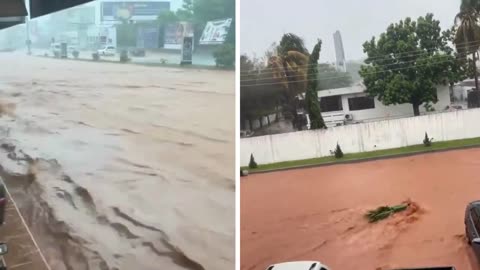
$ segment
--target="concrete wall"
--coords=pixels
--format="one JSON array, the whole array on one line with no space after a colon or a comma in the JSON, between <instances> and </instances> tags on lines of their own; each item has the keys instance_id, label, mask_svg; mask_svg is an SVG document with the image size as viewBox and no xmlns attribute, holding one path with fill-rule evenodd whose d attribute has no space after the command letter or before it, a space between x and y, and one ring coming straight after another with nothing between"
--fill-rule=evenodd
<instances>
[{"instance_id":1,"label":"concrete wall","mask_svg":"<svg viewBox=\"0 0 480 270\"><path fill-rule=\"evenodd\" d=\"M261 164L328 156L335 147L337 142L340 144L344 153L352 153L393 148L422 144L425 132L436 141L440 141L480 137L480 125L477 124L480 119L480 109L471 109L425 115L421 116L341 126L317 131L306 131L247 138L241 139L241 166L248 165L250 154L253 154L257 163Z\"/></svg>"}]
</instances>

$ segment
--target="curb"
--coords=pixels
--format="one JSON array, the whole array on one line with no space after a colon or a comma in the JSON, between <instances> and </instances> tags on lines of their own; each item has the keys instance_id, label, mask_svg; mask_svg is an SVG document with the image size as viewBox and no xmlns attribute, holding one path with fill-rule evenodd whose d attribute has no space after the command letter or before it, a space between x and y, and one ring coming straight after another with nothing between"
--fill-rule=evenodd
<instances>
[{"instance_id":1,"label":"curb","mask_svg":"<svg viewBox=\"0 0 480 270\"><path fill-rule=\"evenodd\" d=\"M57 58L48 56L40 55L31 55L35 57L53 59L57 60L82 61L80 62L102 63L123 64L127 64L141 66L149 67L170 68L177 69L198 70L202 70L223 71L234 71L236 68L224 68L213 66L200 65L184 66L172 64L151 63L129 62L124 62L109 60L97 60L82 58Z\"/></svg>"},{"instance_id":2,"label":"curb","mask_svg":"<svg viewBox=\"0 0 480 270\"><path fill-rule=\"evenodd\" d=\"M295 170L322 167L360 163L368 162L372 161L393 159L405 157L421 155L425 155L444 152L469 149L480 148L480 144L473 144L475 145L470 145L454 147L442 149L431 150L406 153L398 154L386 155L368 158L356 159L342 161L322 163L318 164L305 165L290 167L275 169L255 171L249 171L249 175L258 174L263 174L277 172Z\"/></svg>"}]
</instances>

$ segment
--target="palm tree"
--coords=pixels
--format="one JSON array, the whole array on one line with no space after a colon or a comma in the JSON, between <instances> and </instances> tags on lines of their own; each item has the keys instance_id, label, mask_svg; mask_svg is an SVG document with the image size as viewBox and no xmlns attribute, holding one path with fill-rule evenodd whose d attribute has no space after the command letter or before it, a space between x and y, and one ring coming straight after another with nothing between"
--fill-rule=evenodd
<instances>
[{"instance_id":1,"label":"palm tree","mask_svg":"<svg viewBox=\"0 0 480 270\"><path fill-rule=\"evenodd\" d=\"M307 70L309 58L308 50L305 48L303 40L299 37L293 34L284 34L277 49L277 55L269 58L268 63L268 70L270 70L270 75L280 87L282 91L282 105L285 117L291 121L295 128L300 129L301 127L301 123L297 113L297 109L299 106L298 95L302 94L306 90L307 84Z\"/></svg>"},{"instance_id":2,"label":"palm tree","mask_svg":"<svg viewBox=\"0 0 480 270\"><path fill-rule=\"evenodd\" d=\"M480 8L480 0L462 0L460 11L457 15L455 19L458 26L454 40L457 51L460 55L464 55L471 54L473 59L474 72L475 82L475 88L477 92L479 90L478 79L478 74L476 64L478 51L480 47L480 27L478 23Z\"/></svg>"}]
</instances>

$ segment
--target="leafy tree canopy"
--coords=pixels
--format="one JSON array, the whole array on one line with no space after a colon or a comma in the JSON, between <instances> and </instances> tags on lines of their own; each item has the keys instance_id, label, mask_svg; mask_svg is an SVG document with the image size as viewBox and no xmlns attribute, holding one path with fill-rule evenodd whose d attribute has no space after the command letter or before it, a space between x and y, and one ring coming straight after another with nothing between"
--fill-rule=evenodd
<instances>
[{"instance_id":1,"label":"leafy tree canopy","mask_svg":"<svg viewBox=\"0 0 480 270\"><path fill-rule=\"evenodd\" d=\"M384 105L411 103L415 114L419 116L419 106L424 103L437 102L436 88L437 84L451 84L463 79L465 72L452 49L448 44L451 39L451 33L447 31L442 32L439 21L434 19L432 14L428 14L424 17L420 17L415 21L409 18L390 25L387 29L378 39L374 37L363 44L364 50L368 57L365 61L365 65L361 67L360 74L367 89L367 93L378 98Z\"/></svg>"}]
</instances>

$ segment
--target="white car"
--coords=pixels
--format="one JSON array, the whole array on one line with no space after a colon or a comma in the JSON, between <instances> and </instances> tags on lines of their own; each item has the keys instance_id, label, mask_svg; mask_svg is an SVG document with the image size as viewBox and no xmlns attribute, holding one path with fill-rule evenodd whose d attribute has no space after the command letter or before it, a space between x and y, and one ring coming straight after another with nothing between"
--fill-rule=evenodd
<instances>
[{"instance_id":1,"label":"white car","mask_svg":"<svg viewBox=\"0 0 480 270\"><path fill-rule=\"evenodd\" d=\"M329 270L329 268L321 263L317 261L298 261L294 262L287 262L271 265L265 270Z\"/></svg>"},{"instance_id":2,"label":"white car","mask_svg":"<svg viewBox=\"0 0 480 270\"><path fill-rule=\"evenodd\" d=\"M116 48L113 46L105 46L105 47L97 51L99 55L108 56L115 56L116 54Z\"/></svg>"}]
</instances>

